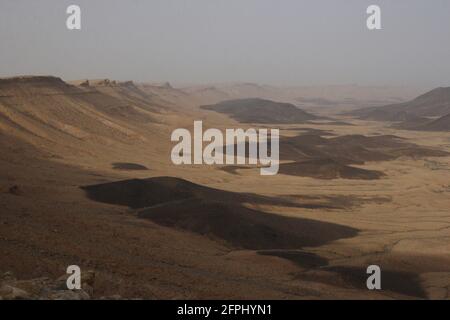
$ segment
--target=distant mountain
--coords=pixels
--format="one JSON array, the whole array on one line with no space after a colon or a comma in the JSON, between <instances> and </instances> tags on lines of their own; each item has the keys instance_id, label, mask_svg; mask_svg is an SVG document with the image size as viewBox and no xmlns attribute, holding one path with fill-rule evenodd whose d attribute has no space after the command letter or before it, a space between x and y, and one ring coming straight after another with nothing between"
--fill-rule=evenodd
<instances>
[{"instance_id":1,"label":"distant mountain","mask_svg":"<svg viewBox=\"0 0 450 320\"><path fill-rule=\"evenodd\" d=\"M155 84L147 83L139 84L139 89L140 89L149 95L155 98L157 97L165 101L165 105L186 106L184 105L190 104L191 97L185 92L179 89L172 87L171 83L165 82L167 83ZM197 104L192 103L193 105Z\"/></svg>"},{"instance_id":2,"label":"distant mountain","mask_svg":"<svg viewBox=\"0 0 450 320\"><path fill-rule=\"evenodd\" d=\"M393 127L410 130L437 131L450 131L450 87L445 88L437 88L422 95L411 101L403 103L389 105L381 107L374 107L359 109L346 114L355 116L361 119L368 120L399 122Z\"/></svg>"},{"instance_id":3,"label":"distant mountain","mask_svg":"<svg viewBox=\"0 0 450 320\"><path fill-rule=\"evenodd\" d=\"M425 131L450 131L450 114L447 115L432 121L430 121L425 124L412 128L410 129Z\"/></svg>"},{"instance_id":4,"label":"distant mountain","mask_svg":"<svg viewBox=\"0 0 450 320\"><path fill-rule=\"evenodd\" d=\"M347 114L359 117L359 119L385 121L404 121L423 122L428 117L444 116L450 113L450 87L438 88L428 92L418 97L411 101L397 104L393 104L380 107L373 107L355 110Z\"/></svg>"},{"instance_id":5,"label":"distant mountain","mask_svg":"<svg viewBox=\"0 0 450 320\"><path fill-rule=\"evenodd\" d=\"M183 91L196 100L203 104L213 104L222 101L234 98L226 92L216 86L196 86L194 87L183 88Z\"/></svg>"},{"instance_id":6,"label":"distant mountain","mask_svg":"<svg viewBox=\"0 0 450 320\"><path fill-rule=\"evenodd\" d=\"M243 82L238 82L234 83L217 83L213 85L194 85L181 87L181 90L188 94L202 105L218 103L225 100L255 98L292 103L304 108L324 107L343 108L347 110L358 108L373 106L381 106L389 104L404 102L409 100L421 93L423 89L408 87L373 86L343 85L313 86L280 86Z\"/></svg>"},{"instance_id":7,"label":"distant mountain","mask_svg":"<svg viewBox=\"0 0 450 320\"><path fill-rule=\"evenodd\" d=\"M271 123L288 124L302 123L311 120L319 119L319 117L306 112L289 103L274 102L274 101L256 98L245 99L229 100L218 103L214 105L201 106L202 109L214 111L228 115L232 118L240 122L247 123L260 123L267 124Z\"/></svg>"}]
</instances>

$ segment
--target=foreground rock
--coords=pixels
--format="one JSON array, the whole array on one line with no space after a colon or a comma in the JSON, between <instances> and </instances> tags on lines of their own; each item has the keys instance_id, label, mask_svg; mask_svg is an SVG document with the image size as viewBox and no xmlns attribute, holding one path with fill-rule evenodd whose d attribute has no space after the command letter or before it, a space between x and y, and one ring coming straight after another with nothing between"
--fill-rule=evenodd
<instances>
[{"instance_id":1,"label":"foreground rock","mask_svg":"<svg viewBox=\"0 0 450 320\"><path fill-rule=\"evenodd\" d=\"M82 279L82 290L68 290L66 286L66 276L61 277L57 280L53 280L45 277L28 280L18 280L10 273L3 274L0 278L0 300L88 300L92 298L93 294L93 286L95 278L95 274L92 272L87 272L85 278Z\"/></svg>"}]
</instances>

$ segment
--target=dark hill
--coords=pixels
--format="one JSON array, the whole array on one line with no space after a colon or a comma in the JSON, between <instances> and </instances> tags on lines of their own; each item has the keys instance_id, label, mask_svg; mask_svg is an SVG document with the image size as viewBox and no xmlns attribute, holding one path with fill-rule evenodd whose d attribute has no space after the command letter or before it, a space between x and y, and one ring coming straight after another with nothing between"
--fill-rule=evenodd
<instances>
[{"instance_id":1,"label":"dark hill","mask_svg":"<svg viewBox=\"0 0 450 320\"><path fill-rule=\"evenodd\" d=\"M390 121L400 121L405 122L414 121L416 122L425 117L441 117L450 114L450 87L441 87L430 91L408 102L397 104L393 104L380 107L373 107L355 110L347 114L355 116L367 120Z\"/></svg>"},{"instance_id":2,"label":"dark hill","mask_svg":"<svg viewBox=\"0 0 450 320\"><path fill-rule=\"evenodd\" d=\"M171 177L158 177L141 180L135 179L83 187L90 199L106 203L124 205L136 209L141 209L137 212L139 217L151 220L160 225L196 233L217 240L222 241L234 247L257 250L278 249L299 249L305 246L317 246L332 241L357 235L358 230L353 228L331 223L317 221L308 219L287 217L247 208L243 203L250 203L285 204L282 199L275 199L249 194L231 192L202 186L182 179Z\"/></svg>"},{"instance_id":3,"label":"dark hill","mask_svg":"<svg viewBox=\"0 0 450 320\"><path fill-rule=\"evenodd\" d=\"M412 129L416 130L431 131L450 131L450 114L447 115L442 117L435 120L429 121L428 123L413 127Z\"/></svg>"},{"instance_id":4,"label":"dark hill","mask_svg":"<svg viewBox=\"0 0 450 320\"><path fill-rule=\"evenodd\" d=\"M336 178L350 179L373 180L381 178L384 174L379 171L363 169L346 165L330 159L317 159L299 162L285 163L280 165L279 173L289 175L310 177L320 179L338 179Z\"/></svg>"},{"instance_id":5,"label":"dark hill","mask_svg":"<svg viewBox=\"0 0 450 320\"><path fill-rule=\"evenodd\" d=\"M256 98L250 98L248 99L228 100L212 105L202 106L201 108L205 110L210 110L229 115L232 118L240 122L247 123L257 123L268 124L272 123L285 124L290 124L301 123L319 118L298 108L293 104L277 102Z\"/></svg>"},{"instance_id":6,"label":"dark hill","mask_svg":"<svg viewBox=\"0 0 450 320\"><path fill-rule=\"evenodd\" d=\"M343 238L352 237L358 233L356 229L335 224L300 218L285 217L247 208L241 205L201 199L190 199L178 202L173 202L145 209L139 212L140 217L149 219L161 225L197 233L206 236L224 241L234 247L255 250L280 249L297 249L307 246L315 246L322 245L328 242Z\"/></svg>"},{"instance_id":7,"label":"dark hill","mask_svg":"<svg viewBox=\"0 0 450 320\"><path fill-rule=\"evenodd\" d=\"M300 204L280 198L274 198L248 193L231 192L200 185L183 179L172 177L155 177L146 179L135 179L125 180L81 187L90 199L105 203L127 206L135 209L149 207L166 203L171 202L189 199L206 199L212 201L223 201L237 203L249 203L275 205L279 205L291 207L312 207L308 204Z\"/></svg>"}]
</instances>

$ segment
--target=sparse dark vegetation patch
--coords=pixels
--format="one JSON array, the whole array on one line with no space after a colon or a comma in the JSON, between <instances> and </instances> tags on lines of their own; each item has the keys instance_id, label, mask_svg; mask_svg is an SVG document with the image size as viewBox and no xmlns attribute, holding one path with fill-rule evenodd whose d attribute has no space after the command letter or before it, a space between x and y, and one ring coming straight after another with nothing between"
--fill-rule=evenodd
<instances>
[{"instance_id":1,"label":"sparse dark vegetation patch","mask_svg":"<svg viewBox=\"0 0 450 320\"><path fill-rule=\"evenodd\" d=\"M131 170L129 171L136 170L149 170L148 168L142 165L133 163L126 163L121 162L117 163L113 163L113 169L120 170Z\"/></svg>"}]
</instances>

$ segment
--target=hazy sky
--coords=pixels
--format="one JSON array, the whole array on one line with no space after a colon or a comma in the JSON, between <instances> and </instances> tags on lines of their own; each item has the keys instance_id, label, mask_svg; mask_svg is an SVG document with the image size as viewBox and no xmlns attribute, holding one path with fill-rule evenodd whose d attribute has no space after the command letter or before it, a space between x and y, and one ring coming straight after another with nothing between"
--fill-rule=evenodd
<instances>
[{"instance_id":1,"label":"hazy sky","mask_svg":"<svg viewBox=\"0 0 450 320\"><path fill-rule=\"evenodd\" d=\"M347 84L378 85L450 86L450 0L444 0L237 0L0 0L0 77L27 74L48 74L60 76L67 80L87 78L112 78L120 80L165 81L192 83L244 81L281 85ZM66 29L66 8L71 4L79 4L82 10L82 31L70 31ZM382 10L382 31L369 31L366 27L366 8L371 4L378 4Z\"/></svg>"}]
</instances>

